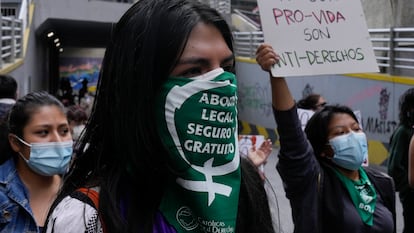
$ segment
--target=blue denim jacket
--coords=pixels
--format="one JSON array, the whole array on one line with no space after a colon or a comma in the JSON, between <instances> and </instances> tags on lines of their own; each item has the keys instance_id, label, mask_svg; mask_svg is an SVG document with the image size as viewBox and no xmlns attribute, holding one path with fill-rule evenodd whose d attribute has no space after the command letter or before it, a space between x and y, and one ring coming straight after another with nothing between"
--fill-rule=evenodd
<instances>
[{"instance_id":1,"label":"blue denim jacket","mask_svg":"<svg viewBox=\"0 0 414 233\"><path fill-rule=\"evenodd\" d=\"M0 165L0 232L19 233L25 232L26 233L37 233L41 231L38 228L29 203L28 191L21 180L17 173L14 162L12 158Z\"/></svg>"}]
</instances>

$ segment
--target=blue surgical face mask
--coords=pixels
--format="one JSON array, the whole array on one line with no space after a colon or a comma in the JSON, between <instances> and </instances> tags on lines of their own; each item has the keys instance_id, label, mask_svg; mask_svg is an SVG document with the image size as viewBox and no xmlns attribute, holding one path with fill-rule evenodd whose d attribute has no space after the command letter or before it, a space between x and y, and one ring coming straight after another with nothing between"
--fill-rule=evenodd
<instances>
[{"instance_id":1,"label":"blue surgical face mask","mask_svg":"<svg viewBox=\"0 0 414 233\"><path fill-rule=\"evenodd\" d=\"M73 140L62 142L30 143L28 143L16 136L15 136L18 140L29 147L30 147L30 156L28 160L19 152L20 155L31 169L38 174L46 176L50 176L58 174L62 174L66 173L68 166L70 162L73 150Z\"/></svg>"},{"instance_id":2,"label":"blue surgical face mask","mask_svg":"<svg viewBox=\"0 0 414 233\"><path fill-rule=\"evenodd\" d=\"M335 164L341 167L345 168L349 170L358 170L362 164L367 158L368 154L367 144L367 140L365 134L361 132L352 132L345 135L341 135L333 138L329 140L329 143L333 149L334 153L332 160Z\"/></svg>"}]
</instances>

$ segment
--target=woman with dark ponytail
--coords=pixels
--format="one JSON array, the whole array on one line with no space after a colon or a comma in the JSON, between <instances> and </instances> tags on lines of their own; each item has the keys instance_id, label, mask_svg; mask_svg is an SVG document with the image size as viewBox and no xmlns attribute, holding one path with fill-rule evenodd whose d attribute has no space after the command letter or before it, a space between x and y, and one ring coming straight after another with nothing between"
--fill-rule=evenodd
<instances>
[{"instance_id":1,"label":"woman with dark ponytail","mask_svg":"<svg viewBox=\"0 0 414 233\"><path fill-rule=\"evenodd\" d=\"M0 166L0 216L0 232L24 233L29 232L41 232L46 220L48 211L54 200L61 184L61 177L66 172L72 156L72 147L73 143L63 105L58 99L44 91L28 93L17 101L10 110L7 121L2 124L3 129L1 141L7 143L2 145L0 152L3 162Z\"/></svg>"}]
</instances>

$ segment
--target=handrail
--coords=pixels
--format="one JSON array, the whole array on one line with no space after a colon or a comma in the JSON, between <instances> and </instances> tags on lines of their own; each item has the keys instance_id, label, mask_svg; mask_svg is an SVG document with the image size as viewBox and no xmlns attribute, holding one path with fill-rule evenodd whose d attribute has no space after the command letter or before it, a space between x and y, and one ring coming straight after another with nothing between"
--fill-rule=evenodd
<instances>
[{"instance_id":1,"label":"handrail","mask_svg":"<svg viewBox=\"0 0 414 233\"><path fill-rule=\"evenodd\" d=\"M23 20L12 17L6 17L2 16L0 19L0 36L1 34L0 41L1 46L0 49L0 70L5 63L14 63L18 58L22 58L23 54L23 37L24 27Z\"/></svg>"},{"instance_id":2,"label":"handrail","mask_svg":"<svg viewBox=\"0 0 414 233\"><path fill-rule=\"evenodd\" d=\"M252 19L252 17L257 17L258 21L259 19L259 14L255 14L250 12L251 11L245 11L237 9L234 9L234 13L240 16L247 21L253 25L257 28L260 29L261 27L260 23ZM250 15L251 17L247 17Z\"/></svg>"}]
</instances>

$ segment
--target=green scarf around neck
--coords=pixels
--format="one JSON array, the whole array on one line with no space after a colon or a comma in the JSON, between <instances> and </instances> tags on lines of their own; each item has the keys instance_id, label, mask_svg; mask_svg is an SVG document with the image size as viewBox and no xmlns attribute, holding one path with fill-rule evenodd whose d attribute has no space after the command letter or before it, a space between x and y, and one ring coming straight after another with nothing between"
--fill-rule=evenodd
<instances>
[{"instance_id":1,"label":"green scarf around neck","mask_svg":"<svg viewBox=\"0 0 414 233\"><path fill-rule=\"evenodd\" d=\"M359 168L360 179L357 181L352 180L345 176L335 168L334 170L337 176L341 181L347 189L359 215L364 223L372 227L374 218L373 214L375 210L376 205L377 195L375 189L373 185L370 181L364 169L363 168Z\"/></svg>"}]
</instances>

